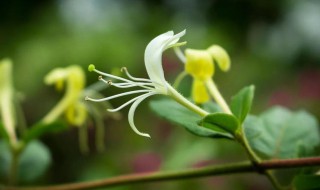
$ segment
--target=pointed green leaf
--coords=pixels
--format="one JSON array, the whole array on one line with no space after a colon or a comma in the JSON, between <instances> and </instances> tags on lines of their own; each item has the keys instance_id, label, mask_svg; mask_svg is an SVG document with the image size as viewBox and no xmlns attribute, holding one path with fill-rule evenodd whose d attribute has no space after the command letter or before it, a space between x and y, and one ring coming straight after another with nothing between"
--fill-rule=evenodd
<instances>
[{"instance_id":1,"label":"pointed green leaf","mask_svg":"<svg viewBox=\"0 0 320 190\"><path fill-rule=\"evenodd\" d=\"M246 87L244 88L233 97L232 96L231 106L231 110L234 115L239 119L240 123L243 123L247 115L250 111L251 108L254 95L254 86L252 85L248 87Z\"/></svg>"},{"instance_id":2,"label":"pointed green leaf","mask_svg":"<svg viewBox=\"0 0 320 190\"><path fill-rule=\"evenodd\" d=\"M173 123L183 127L192 133L198 136L216 138L225 138L232 139L232 135L227 132L223 130L216 130L216 131L205 128L197 124L202 118L198 115L179 104L175 101L170 99L161 99L159 100L151 101L150 104L151 109L157 114L167 120ZM215 104L210 103L207 107L211 104L211 110L219 110Z\"/></svg>"},{"instance_id":3,"label":"pointed green leaf","mask_svg":"<svg viewBox=\"0 0 320 190\"><path fill-rule=\"evenodd\" d=\"M214 113L206 116L201 120L200 124L204 127L210 129L214 131L223 131L231 133L234 136L239 126L239 123L236 117L234 116L229 114L223 113Z\"/></svg>"}]
</instances>

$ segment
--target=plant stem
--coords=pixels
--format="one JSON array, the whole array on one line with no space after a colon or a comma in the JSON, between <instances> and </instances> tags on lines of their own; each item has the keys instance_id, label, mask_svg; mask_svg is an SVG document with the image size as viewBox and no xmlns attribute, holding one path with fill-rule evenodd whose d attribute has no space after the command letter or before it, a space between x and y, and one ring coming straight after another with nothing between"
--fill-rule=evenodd
<instances>
[{"instance_id":1,"label":"plant stem","mask_svg":"<svg viewBox=\"0 0 320 190\"><path fill-rule=\"evenodd\" d=\"M73 190L88 189L100 187L109 187L119 185L123 185L137 183L157 181L172 180L200 177L219 175L234 173L238 173L253 172L255 168L251 164L250 162L241 162L239 163L222 165L220 166L213 166L204 168L192 169L182 171L151 173L138 174L126 175L120 176L108 179L99 180L88 182L84 182L62 185L51 186L43 187L34 187L24 188L6 187L7 190Z\"/></svg>"},{"instance_id":2,"label":"plant stem","mask_svg":"<svg viewBox=\"0 0 320 190\"><path fill-rule=\"evenodd\" d=\"M17 147L12 147L11 145L11 161L10 165L9 172L8 184L11 185L15 185L17 182L17 178L19 166L20 149Z\"/></svg>"},{"instance_id":3,"label":"plant stem","mask_svg":"<svg viewBox=\"0 0 320 190\"><path fill-rule=\"evenodd\" d=\"M320 157L310 157L312 158L289 159L277 160L273 160L263 161L254 165L249 161L230 164L226 164L217 166L210 166L201 168L191 169L180 171L163 172L155 173L149 173L137 174L125 175L116 177L93 181L87 182L73 183L69 184L48 186L38 187L28 187L24 188L14 187L3 187L4 189L9 190L79 190L106 187L125 185L129 184L138 183L142 183L158 181L173 180L202 177L241 173L256 172L260 173L264 173L265 170L274 169L295 168L299 167L316 166L320 166Z\"/></svg>"},{"instance_id":4,"label":"plant stem","mask_svg":"<svg viewBox=\"0 0 320 190\"><path fill-rule=\"evenodd\" d=\"M224 99L220 93L217 87L212 79L210 79L206 81L206 83L208 90L213 97L217 103L222 109L225 112L229 114L232 114L232 112L231 112L229 107Z\"/></svg>"}]
</instances>

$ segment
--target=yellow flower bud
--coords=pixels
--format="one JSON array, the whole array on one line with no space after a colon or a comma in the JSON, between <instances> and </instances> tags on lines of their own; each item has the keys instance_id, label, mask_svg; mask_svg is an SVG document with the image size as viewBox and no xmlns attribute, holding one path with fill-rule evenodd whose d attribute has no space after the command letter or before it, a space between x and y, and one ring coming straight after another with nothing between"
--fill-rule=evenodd
<instances>
[{"instance_id":1,"label":"yellow flower bud","mask_svg":"<svg viewBox=\"0 0 320 190\"><path fill-rule=\"evenodd\" d=\"M205 85L204 81L198 80L199 79L194 79L192 86L192 99L196 102L194 103L201 104L206 102L210 99Z\"/></svg>"},{"instance_id":2,"label":"yellow flower bud","mask_svg":"<svg viewBox=\"0 0 320 190\"><path fill-rule=\"evenodd\" d=\"M57 119L61 114L65 113L67 120L70 124L79 126L83 124L86 118L87 112L86 114L86 109L80 101L85 84L85 77L83 71L79 66L74 65L66 68L57 68L51 71L45 78L45 82L48 86L54 84L58 90L62 90L65 85L66 91L64 96L61 100L45 117L43 120L44 122L49 123Z\"/></svg>"},{"instance_id":3,"label":"yellow flower bud","mask_svg":"<svg viewBox=\"0 0 320 190\"><path fill-rule=\"evenodd\" d=\"M203 81L207 80L213 76L214 72L214 66L213 61L211 56L207 51L201 50L186 49L185 53L186 57L185 69L187 73L188 73L193 77L198 80Z\"/></svg>"}]
</instances>

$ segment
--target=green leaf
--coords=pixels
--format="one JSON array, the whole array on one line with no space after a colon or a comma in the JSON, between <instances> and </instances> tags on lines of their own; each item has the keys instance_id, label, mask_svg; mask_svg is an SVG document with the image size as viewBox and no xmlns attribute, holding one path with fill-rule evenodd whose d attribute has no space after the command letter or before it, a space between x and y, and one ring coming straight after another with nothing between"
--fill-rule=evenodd
<instances>
[{"instance_id":1,"label":"green leaf","mask_svg":"<svg viewBox=\"0 0 320 190\"><path fill-rule=\"evenodd\" d=\"M248 87L246 87L244 88L233 97L232 96L231 105L231 110L234 115L239 119L240 123L243 123L247 115L250 111L251 108L254 95L254 86L252 85Z\"/></svg>"},{"instance_id":2,"label":"green leaf","mask_svg":"<svg viewBox=\"0 0 320 190\"><path fill-rule=\"evenodd\" d=\"M68 127L65 123L57 121L49 124L40 123L36 124L29 129L25 134L23 137L23 139L26 143L34 139L36 139L40 137L45 134L50 133L55 133L68 129Z\"/></svg>"},{"instance_id":3,"label":"green leaf","mask_svg":"<svg viewBox=\"0 0 320 190\"><path fill-rule=\"evenodd\" d=\"M262 113L259 117L249 116L244 123L244 131L251 147L262 159L276 159L295 158L315 155L314 149L319 145L320 141L319 130L317 121L314 116L304 111L291 112L290 110L282 107L274 107Z\"/></svg>"},{"instance_id":4,"label":"green leaf","mask_svg":"<svg viewBox=\"0 0 320 190\"><path fill-rule=\"evenodd\" d=\"M151 101L150 104L151 109L157 114L167 120L172 122L173 123L183 127L192 133L198 136L216 138L225 138L232 139L232 135L228 133L225 131L220 130L220 131L216 130L216 131L208 129L198 125L197 123L202 119L200 116L184 107L176 102L170 99L161 99L159 100ZM210 103L212 105L211 109L214 109L219 110L215 108L213 108L217 105Z\"/></svg>"},{"instance_id":5,"label":"green leaf","mask_svg":"<svg viewBox=\"0 0 320 190\"><path fill-rule=\"evenodd\" d=\"M43 175L48 168L51 163L51 156L49 151L45 145L39 141L32 141L27 145L22 153L21 153L19 161L18 180L22 182L30 182L38 178ZM0 175L2 179L6 179L9 173L9 168L11 160L11 157L9 145L4 141L0 141L0 153L1 151L0 158Z\"/></svg>"},{"instance_id":6,"label":"green leaf","mask_svg":"<svg viewBox=\"0 0 320 190\"><path fill-rule=\"evenodd\" d=\"M223 113L215 113L205 116L200 122L203 127L210 129L214 131L228 132L232 134L234 136L239 126L239 123L236 117L234 116L229 114Z\"/></svg>"},{"instance_id":7,"label":"green leaf","mask_svg":"<svg viewBox=\"0 0 320 190\"><path fill-rule=\"evenodd\" d=\"M297 158L317 155L315 149L319 146L320 140L318 124L315 117L304 111L291 112L290 110L282 107L274 107L262 113L259 117L253 116L248 116L244 123L244 129L245 135L249 142L251 148L261 159L278 159ZM300 168L296 168L292 169L274 170L272 174L276 179L278 183L284 186L292 185L292 181L295 175L304 171Z\"/></svg>"},{"instance_id":8,"label":"green leaf","mask_svg":"<svg viewBox=\"0 0 320 190\"><path fill-rule=\"evenodd\" d=\"M295 177L293 183L296 190L316 190L320 189L320 175L299 175Z\"/></svg>"}]
</instances>

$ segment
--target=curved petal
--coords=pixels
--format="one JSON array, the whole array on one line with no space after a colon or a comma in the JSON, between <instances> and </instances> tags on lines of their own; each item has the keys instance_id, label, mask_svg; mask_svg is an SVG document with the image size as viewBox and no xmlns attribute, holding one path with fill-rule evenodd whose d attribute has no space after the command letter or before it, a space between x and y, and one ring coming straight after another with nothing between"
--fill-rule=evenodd
<instances>
[{"instance_id":1,"label":"curved petal","mask_svg":"<svg viewBox=\"0 0 320 190\"><path fill-rule=\"evenodd\" d=\"M136 133L139 135L147 137L151 138L150 137L150 135L146 133L143 133L139 131L138 130L135 125L134 122L134 113L138 105L145 99L150 96L151 96L155 94L157 94L157 92L151 92L149 93L148 93L142 96L134 102L130 108L128 115L128 120L131 127L134 131Z\"/></svg>"},{"instance_id":2,"label":"curved petal","mask_svg":"<svg viewBox=\"0 0 320 190\"><path fill-rule=\"evenodd\" d=\"M179 38L185 34L185 30L175 35L174 35L173 31L170 31L160 35L153 39L147 46L145 52L144 61L145 59L145 66L150 79L155 82L161 84L165 84L165 80L164 75L162 64L162 55L163 51L170 47L174 46L179 40ZM156 87L157 89L161 88L161 87L157 85Z\"/></svg>"}]
</instances>

